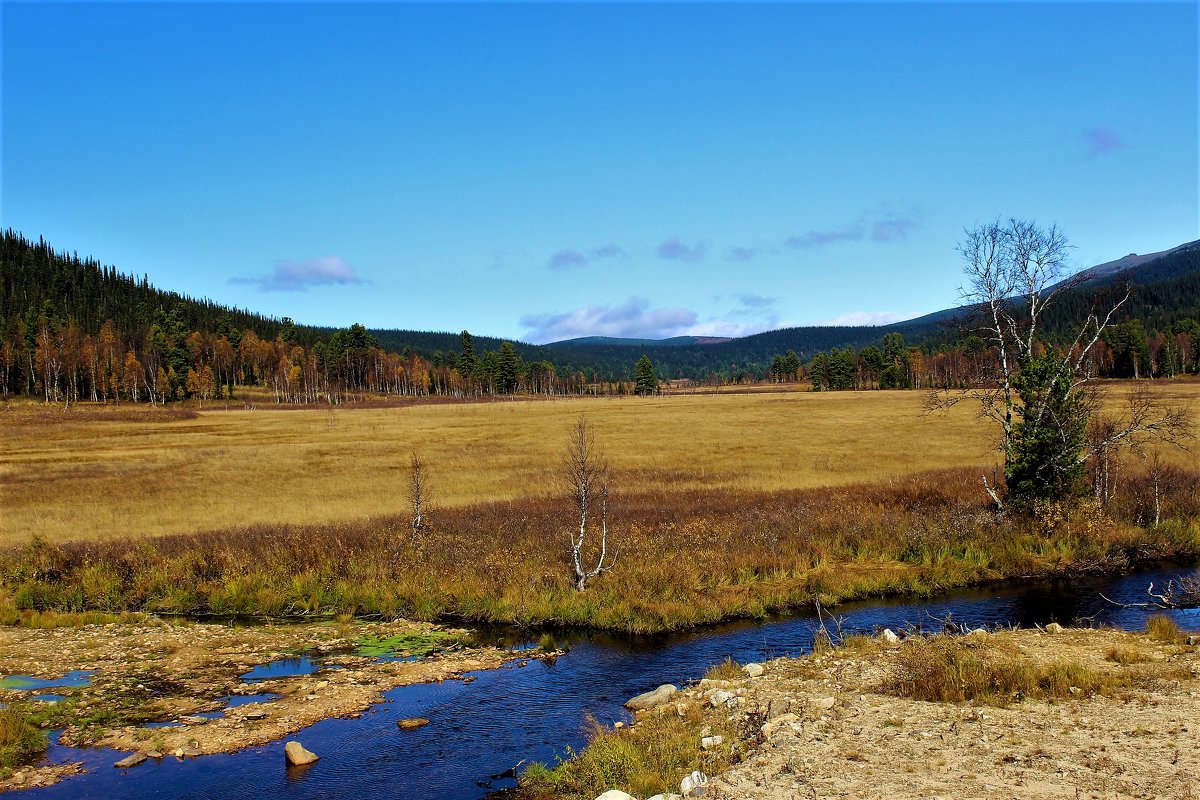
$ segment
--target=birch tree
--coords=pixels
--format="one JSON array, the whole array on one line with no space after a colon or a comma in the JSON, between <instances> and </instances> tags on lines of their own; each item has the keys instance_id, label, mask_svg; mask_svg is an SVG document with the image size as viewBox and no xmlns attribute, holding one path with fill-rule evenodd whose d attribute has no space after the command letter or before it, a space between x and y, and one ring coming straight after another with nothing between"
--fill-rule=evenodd
<instances>
[{"instance_id":1,"label":"birch tree","mask_svg":"<svg viewBox=\"0 0 1200 800\"><path fill-rule=\"evenodd\" d=\"M1046 314L1062 294L1078 286L1087 276L1067 273L1068 240L1057 226L1010 218L987 223L966 231L957 249L963 260L966 283L959 291L971 310L962 327L980 337L995 357L978 361L982 369L966 391L934 391L929 398L929 408L947 408L964 401L978 403L980 414L998 427L1005 468L1005 487L992 487L984 476L983 485L999 510L1007 499L1021 505L1038 500L1056 500L1078 491L1084 464L1093 454L1145 435L1162 435L1179 442L1186 434L1187 417L1143 398L1136 412L1104 434L1089 441L1088 426L1097 403L1089 391L1095 361L1089 355L1130 295L1127 287L1092 306L1069 340L1052 347L1043 332Z\"/></svg>"},{"instance_id":2,"label":"birch tree","mask_svg":"<svg viewBox=\"0 0 1200 800\"><path fill-rule=\"evenodd\" d=\"M577 591L586 590L588 581L610 570L616 562L619 553L615 548L610 556L608 548L607 509L609 494L609 467L596 443L594 429L582 414L569 434L563 465L563 473L573 507L578 516L578 528L570 534L571 557ZM598 543L588 547L589 535L598 536Z\"/></svg>"}]
</instances>

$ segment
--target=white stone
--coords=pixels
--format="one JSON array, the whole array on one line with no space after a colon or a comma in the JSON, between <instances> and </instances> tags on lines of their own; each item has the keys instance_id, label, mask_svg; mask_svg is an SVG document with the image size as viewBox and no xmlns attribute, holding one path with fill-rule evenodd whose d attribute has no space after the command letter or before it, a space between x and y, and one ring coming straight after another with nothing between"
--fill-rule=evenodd
<instances>
[{"instance_id":1,"label":"white stone","mask_svg":"<svg viewBox=\"0 0 1200 800\"><path fill-rule=\"evenodd\" d=\"M634 797L620 790L613 789L605 792L597 797L596 800L637 800Z\"/></svg>"},{"instance_id":2,"label":"white stone","mask_svg":"<svg viewBox=\"0 0 1200 800\"><path fill-rule=\"evenodd\" d=\"M743 672L750 678L756 678L762 676L765 671L764 665L757 663L748 663L742 667Z\"/></svg>"},{"instance_id":3,"label":"white stone","mask_svg":"<svg viewBox=\"0 0 1200 800\"><path fill-rule=\"evenodd\" d=\"M699 771L695 771L681 781L680 792L684 797L696 797L703 796L706 792L706 787L709 781L708 776L704 773Z\"/></svg>"},{"instance_id":4,"label":"white stone","mask_svg":"<svg viewBox=\"0 0 1200 800\"><path fill-rule=\"evenodd\" d=\"M899 643L900 637L893 631L889 628L885 628L882 632L882 638L887 642L891 644Z\"/></svg>"},{"instance_id":5,"label":"white stone","mask_svg":"<svg viewBox=\"0 0 1200 800\"><path fill-rule=\"evenodd\" d=\"M642 710L652 708L668 701L679 690L674 684L663 684L653 690L634 697L625 702L624 707L631 710Z\"/></svg>"},{"instance_id":6,"label":"white stone","mask_svg":"<svg viewBox=\"0 0 1200 800\"><path fill-rule=\"evenodd\" d=\"M701 743L702 749L707 750L713 749L722 745L724 741L723 736L719 735L713 736L706 736L702 738Z\"/></svg>"},{"instance_id":7,"label":"white stone","mask_svg":"<svg viewBox=\"0 0 1200 800\"><path fill-rule=\"evenodd\" d=\"M1052 622L1045 626L1045 631L1050 634L1059 634L1064 632L1065 628L1058 623Z\"/></svg>"},{"instance_id":8,"label":"white stone","mask_svg":"<svg viewBox=\"0 0 1200 800\"><path fill-rule=\"evenodd\" d=\"M723 705L729 706L736 702L736 696L727 690L719 689L712 692L710 696L710 702L714 709Z\"/></svg>"},{"instance_id":9,"label":"white stone","mask_svg":"<svg viewBox=\"0 0 1200 800\"><path fill-rule=\"evenodd\" d=\"M836 702L835 697L825 697L823 698L816 698L813 700L813 704L817 709L826 710L832 709Z\"/></svg>"}]
</instances>

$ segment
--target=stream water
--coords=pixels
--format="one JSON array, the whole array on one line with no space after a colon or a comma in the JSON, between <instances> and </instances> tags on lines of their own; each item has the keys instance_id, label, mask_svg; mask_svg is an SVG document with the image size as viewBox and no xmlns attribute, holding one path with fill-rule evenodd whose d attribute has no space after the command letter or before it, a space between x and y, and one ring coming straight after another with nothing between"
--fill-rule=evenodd
<instances>
[{"instance_id":1,"label":"stream water","mask_svg":"<svg viewBox=\"0 0 1200 800\"><path fill-rule=\"evenodd\" d=\"M30 793L40 798L280 798L363 797L414 800L469 800L515 784L509 772L520 761L553 761L568 748L583 745L588 714L605 724L628 718L621 705L626 699L663 683L683 684L700 678L709 666L730 656L743 663L809 651L816 627L816 617L799 615L756 623L735 623L678 635L634 638L597 634L563 636L571 651L554 662L527 661L476 674L473 682L454 681L397 688L359 719L324 720L291 736L322 757L308 768L286 769L282 741L230 754L180 760L170 757L125 771L110 766L124 754L109 750L82 750L53 745L49 759L86 762L88 773ZM879 628L919 626L940 630L945 618L973 627L1083 621L1135 630L1144 628L1147 610L1117 608L1099 598L1100 592L1122 603L1144 600L1148 581L1160 586L1183 570L1164 568L1119 578L1082 579L1067 585L1031 584L958 592L929 600L859 603L840 606L834 612L845 632L871 632ZM1170 612L1183 629L1200 629L1200 609ZM427 717L432 723L414 731L400 731L395 723L405 717Z\"/></svg>"}]
</instances>

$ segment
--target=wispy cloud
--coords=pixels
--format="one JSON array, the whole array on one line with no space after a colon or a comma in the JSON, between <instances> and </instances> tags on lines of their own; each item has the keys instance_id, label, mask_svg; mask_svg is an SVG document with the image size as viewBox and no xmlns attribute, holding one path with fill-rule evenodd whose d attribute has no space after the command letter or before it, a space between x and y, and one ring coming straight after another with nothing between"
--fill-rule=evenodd
<instances>
[{"instance_id":1,"label":"wispy cloud","mask_svg":"<svg viewBox=\"0 0 1200 800\"><path fill-rule=\"evenodd\" d=\"M794 249L811 249L843 242L856 242L868 239L878 243L889 243L903 239L921 227L920 218L915 214L902 215L888 214L880 216L863 217L856 221L837 227L814 229L788 237L784 242L785 246Z\"/></svg>"},{"instance_id":2,"label":"wispy cloud","mask_svg":"<svg viewBox=\"0 0 1200 800\"><path fill-rule=\"evenodd\" d=\"M730 261L742 263L749 262L757 258L761 251L760 248L752 247L733 246L726 252L726 259Z\"/></svg>"},{"instance_id":3,"label":"wispy cloud","mask_svg":"<svg viewBox=\"0 0 1200 800\"><path fill-rule=\"evenodd\" d=\"M1086 158L1093 159L1127 148L1128 144L1124 140L1114 129L1108 126L1102 126L1085 130L1082 135L1087 151Z\"/></svg>"},{"instance_id":4,"label":"wispy cloud","mask_svg":"<svg viewBox=\"0 0 1200 800\"><path fill-rule=\"evenodd\" d=\"M676 236L672 236L662 242L657 249L657 254L660 259L690 262L696 262L703 261L706 255L707 243L699 242L693 245L688 245Z\"/></svg>"},{"instance_id":5,"label":"wispy cloud","mask_svg":"<svg viewBox=\"0 0 1200 800\"><path fill-rule=\"evenodd\" d=\"M877 242L890 242L905 238L920 227L920 222L912 216L891 216L873 222L871 238Z\"/></svg>"},{"instance_id":6,"label":"wispy cloud","mask_svg":"<svg viewBox=\"0 0 1200 800\"><path fill-rule=\"evenodd\" d=\"M736 296L741 305L748 308L761 309L773 306L777 302L778 298L749 293L743 293Z\"/></svg>"},{"instance_id":7,"label":"wispy cloud","mask_svg":"<svg viewBox=\"0 0 1200 800\"><path fill-rule=\"evenodd\" d=\"M816 229L788 237L785 241L786 246L796 249L806 249L819 247L845 241L860 241L864 235L864 231L861 225L856 224L838 229Z\"/></svg>"},{"instance_id":8,"label":"wispy cloud","mask_svg":"<svg viewBox=\"0 0 1200 800\"><path fill-rule=\"evenodd\" d=\"M694 311L683 308L652 309L647 299L632 297L625 303L618 306L603 305L583 307L560 313L532 314L521 317L520 325L528 331L527 337L530 342L541 343L588 336L601 336L647 338L665 338L682 334L687 328L695 323L697 315Z\"/></svg>"},{"instance_id":9,"label":"wispy cloud","mask_svg":"<svg viewBox=\"0 0 1200 800\"><path fill-rule=\"evenodd\" d=\"M360 284L364 281L356 274L353 268L337 256L329 256L299 260L281 260L275 263L273 270L270 274L256 277L236 277L230 279L230 283L255 285L262 291L304 291L313 286L336 284Z\"/></svg>"},{"instance_id":10,"label":"wispy cloud","mask_svg":"<svg viewBox=\"0 0 1200 800\"><path fill-rule=\"evenodd\" d=\"M919 315L912 313L901 313L886 311L852 311L840 315L832 319L816 321L808 324L823 326L881 326L913 318Z\"/></svg>"},{"instance_id":11,"label":"wispy cloud","mask_svg":"<svg viewBox=\"0 0 1200 800\"><path fill-rule=\"evenodd\" d=\"M559 250L550 256L547 265L550 269L561 271L584 267L597 261L627 257L626 251L618 245L610 243L599 247L581 250L571 248Z\"/></svg>"}]
</instances>

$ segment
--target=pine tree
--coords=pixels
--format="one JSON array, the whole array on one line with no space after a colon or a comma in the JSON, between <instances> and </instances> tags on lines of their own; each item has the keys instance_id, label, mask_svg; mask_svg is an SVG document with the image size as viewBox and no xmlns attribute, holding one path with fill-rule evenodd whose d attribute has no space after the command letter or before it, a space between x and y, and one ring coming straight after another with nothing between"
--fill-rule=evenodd
<instances>
[{"instance_id":1,"label":"pine tree","mask_svg":"<svg viewBox=\"0 0 1200 800\"><path fill-rule=\"evenodd\" d=\"M461 345L462 349L458 361L458 367L459 371L464 377L473 375L476 365L476 359L474 353L473 338L468 331L463 330L461 334Z\"/></svg>"},{"instance_id":2,"label":"pine tree","mask_svg":"<svg viewBox=\"0 0 1200 800\"><path fill-rule=\"evenodd\" d=\"M635 393L641 395L656 394L659 390L659 384L651 361L645 353L637 362L634 369L635 387Z\"/></svg>"},{"instance_id":3,"label":"pine tree","mask_svg":"<svg viewBox=\"0 0 1200 800\"><path fill-rule=\"evenodd\" d=\"M508 394L515 391L519 376L519 360L512 342L504 341L501 346L499 353L496 380L496 387L499 392Z\"/></svg>"}]
</instances>

